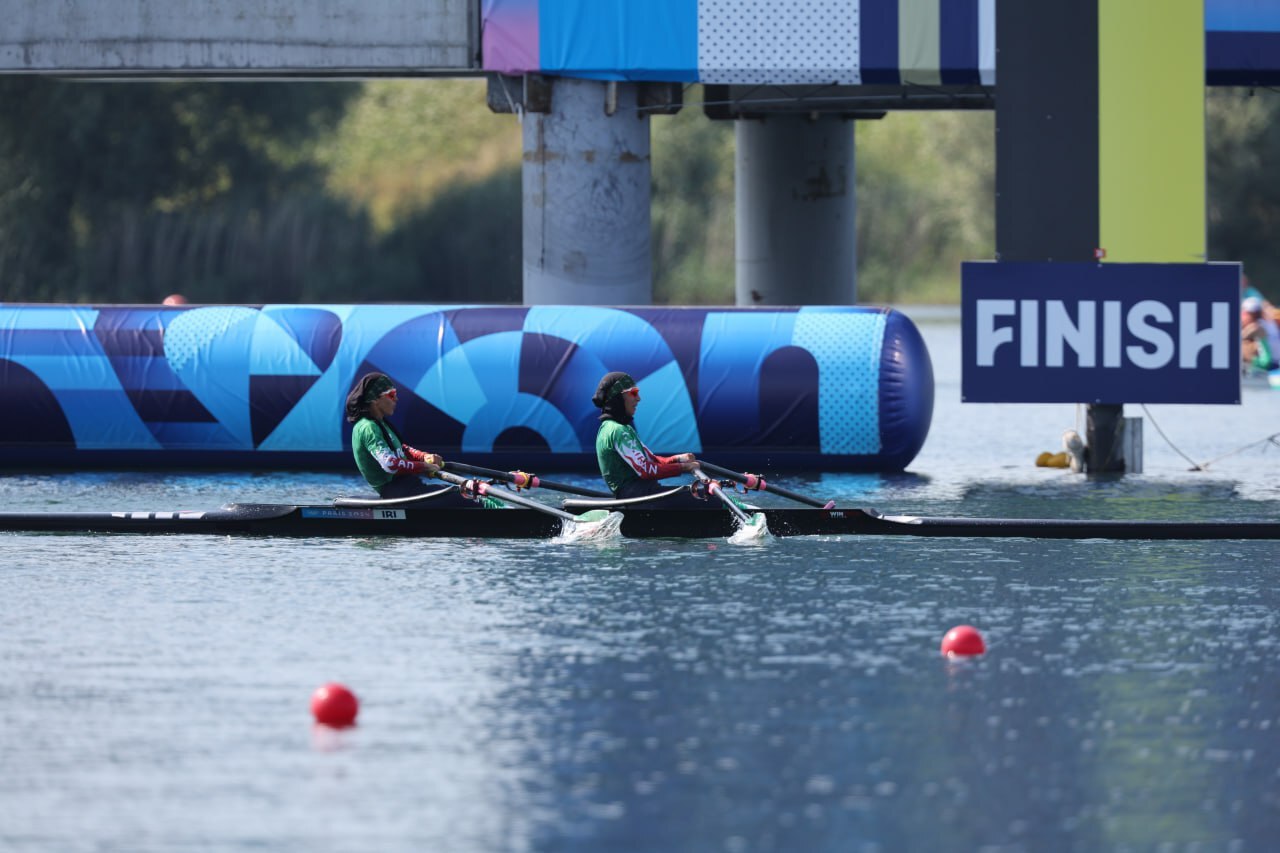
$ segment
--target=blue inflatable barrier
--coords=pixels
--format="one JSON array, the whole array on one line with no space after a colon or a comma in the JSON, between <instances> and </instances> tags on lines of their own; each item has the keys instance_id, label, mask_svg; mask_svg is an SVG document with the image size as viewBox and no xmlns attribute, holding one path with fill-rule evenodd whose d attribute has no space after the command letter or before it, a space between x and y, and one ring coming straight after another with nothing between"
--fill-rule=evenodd
<instances>
[{"instance_id":1,"label":"blue inflatable barrier","mask_svg":"<svg viewBox=\"0 0 1280 853\"><path fill-rule=\"evenodd\" d=\"M643 391L636 427L655 452L693 451L725 466L755 470L897 471L909 464L924 443L932 413L934 375L919 330L899 312L861 307L747 308L373 305L147 306L0 305L0 398L8 415L0 424L0 462L9 467L233 468L257 470L352 467L349 426L342 417L344 398L357 377L370 370L390 374L401 392L394 421L407 442L473 464L547 471L593 470L598 411L589 400L602 374L621 369L634 375Z\"/></svg>"}]
</instances>

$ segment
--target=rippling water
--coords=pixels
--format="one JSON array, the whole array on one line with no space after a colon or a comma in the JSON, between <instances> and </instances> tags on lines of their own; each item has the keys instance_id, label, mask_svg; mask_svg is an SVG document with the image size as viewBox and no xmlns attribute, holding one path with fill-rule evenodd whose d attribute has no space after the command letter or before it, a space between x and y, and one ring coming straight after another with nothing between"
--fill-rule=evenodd
<instances>
[{"instance_id":1,"label":"rippling water","mask_svg":"<svg viewBox=\"0 0 1280 853\"><path fill-rule=\"evenodd\" d=\"M722 541L630 541L599 544L0 535L0 849L67 850L821 850L1272 849L1280 824L1280 614L1275 543L985 540L791 539L738 548ZM1280 448L1261 442L1280 422L1280 392L1248 390L1244 407L1150 407L1149 413L1184 455L1201 462L1232 453L1198 473L1147 424L1146 474L1099 481L1031 465L1077 418L1073 406L960 406L955 323L921 324L938 370L938 404L928 445L907 475L790 477L787 485L894 512L946 515L1280 519ZM53 509L205 509L228 500L320 500L358 486L348 475L99 475L0 477L4 504ZM363 701L358 727L340 732L311 727L309 693L328 679L346 682ZM989 643L985 657L949 663L937 653L943 633L961 622L979 626Z\"/></svg>"}]
</instances>

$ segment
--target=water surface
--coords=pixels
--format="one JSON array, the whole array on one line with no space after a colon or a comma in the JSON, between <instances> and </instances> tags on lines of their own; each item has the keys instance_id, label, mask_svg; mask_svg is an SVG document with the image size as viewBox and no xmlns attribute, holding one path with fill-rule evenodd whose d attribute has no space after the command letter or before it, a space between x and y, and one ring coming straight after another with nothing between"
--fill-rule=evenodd
<instances>
[{"instance_id":1,"label":"water surface","mask_svg":"<svg viewBox=\"0 0 1280 853\"><path fill-rule=\"evenodd\" d=\"M329 540L0 534L0 849L168 851L186 849L279 851L698 850L1270 850L1280 829L1280 619L1275 543L803 538L738 548L723 541L629 541L587 545L491 541ZM906 475L795 475L787 486L890 512L944 515L1280 520L1280 449L1262 440L1280 425L1280 392L1247 388L1243 407L1127 407L1127 414L1154 417L1177 450L1146 425L1146 473L1103 481L1031 465L1079 416L1073 406L961 406L955 323L921 323L938 371L938 403L928 444ZM229 500L318 501L359 488L348 474L116 474L0 476L4 505L51 509L201 509ZM347 683L363 700L358 727L340 732L311 726L309 693L329 679ZM945 630L963 622L981 628L989 647L983 658L948 662L937 651ZM1197 472L1181 454L1200 462L1231 454Z\"/></svg>"}]
</instances>

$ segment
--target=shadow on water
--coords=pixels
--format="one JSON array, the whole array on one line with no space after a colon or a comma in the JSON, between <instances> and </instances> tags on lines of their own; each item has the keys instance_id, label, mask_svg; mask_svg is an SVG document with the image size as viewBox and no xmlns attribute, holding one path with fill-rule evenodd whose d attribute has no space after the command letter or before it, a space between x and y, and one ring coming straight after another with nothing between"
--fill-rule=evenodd
<instances>
[{"instance_id":1,"label":"shadow on water","mask_svg":"<svg viewBox=\"0 0 1280 853\"><path fill-rule=\"evenodd\" d=\"M779 480L789 488L806 493L812 493L835 498L844 505L862 498L877 496L886 492L903 493L926 490L934 480L930 475L921 473L905 471L901 472L833 473L813 473L789 475Z\"/></svg>"},{"instance_id":2,"label":"shadow on water","mask_svg":"<svg viewBox=\"0 0 1280 853\"><path fill-rule=\"evenodd\" d=\"M1146 520L1270 520L1280 517L1280 506L1274 501L1260 501L1243 497L1236 481L1201 479L1144 479L1141 475L1060 478L1037 483L971 482L962 488L959 505L948 505L948 511L973 514L978 512L1005 517L1085 518Z\"/></svg>"}]
</instances>

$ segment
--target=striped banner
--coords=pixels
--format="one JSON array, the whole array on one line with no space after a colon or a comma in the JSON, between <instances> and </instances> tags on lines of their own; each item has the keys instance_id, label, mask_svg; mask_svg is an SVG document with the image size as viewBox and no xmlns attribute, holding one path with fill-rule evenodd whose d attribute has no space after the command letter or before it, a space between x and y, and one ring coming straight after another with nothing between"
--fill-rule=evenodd
<instances>
[{"instance_id":1,"label":"striped banner","mask_svg":"<svg viewBox=\"0 0 1280 853\"><path fill-rule=\"evenodd\" d=\"M483 57L485 69L511 74L535 72L596 79L645 80L747 85L820 84L988 84L995 83L995 0L655 0L635 2L595 0L483 0Z\"/></svg>"},{"instance_id":2,"label":"striped banner","mask_svg":"<svg viewBox=\"0 0 1280 853\"><path fill-rule=\"evenodd\" d=\"M581 78L732 84L819 84L995 85L995 0L482 0L482 56L484 69L509 74L536 72ZM1205 78L1209 85L1268 85L1280 83L1280 4L1274 0L1204 0ZM1163 13L1153 19L1154 32L1163 33Z\"/></svg>"}]
</instances>

